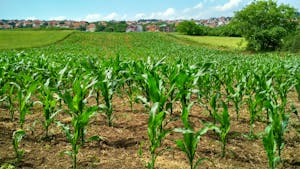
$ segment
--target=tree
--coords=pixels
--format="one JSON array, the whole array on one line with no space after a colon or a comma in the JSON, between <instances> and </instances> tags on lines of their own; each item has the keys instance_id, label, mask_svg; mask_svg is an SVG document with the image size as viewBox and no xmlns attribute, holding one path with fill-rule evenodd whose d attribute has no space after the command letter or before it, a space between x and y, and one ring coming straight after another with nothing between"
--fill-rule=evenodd
<instances>
[{"instance_id":1,"label":"tree","mask_svg":"<svg viewBox=\"0 0 300 169\"><path fill-rule=\"evenodd\" d=\"M180 23L179 24L176 28L177 31L184 34L191 35L202 35L200 36L206 35L208 34L209 28L205 26L199 25L198 25L193 21L184 21Z\"/></svg>"},{"instance_id":2,"label":"tree","mask_svg":"<svg viewBox=\"0 0 300 169\"><path fill-rule=\"evenodd\" d=\"M242 36L248 41L248 49L259 51L264 50L276 50L282 45L283 41L282 39L288 35L296 30L297 24L297 20L296 9L287 5L282 4L278 5L276 1L270 0L267 1L263 0L258 0L253 2L240 11L236 12L234 17L233 22L241 32Z\"/></svg>"},{"instance_id":3,"label":"tree","mask_svg":"<svg viewBox=\"0 0 300 169\"><path fill-rule=\"evenodd\" d=\"M179 23L177 27L176 28L178 32L183 33L189 35L195 35L195 31L196 32L198 28L197 24L193 21L182 21L184 22Z\"/></svg>"}]
</instances>

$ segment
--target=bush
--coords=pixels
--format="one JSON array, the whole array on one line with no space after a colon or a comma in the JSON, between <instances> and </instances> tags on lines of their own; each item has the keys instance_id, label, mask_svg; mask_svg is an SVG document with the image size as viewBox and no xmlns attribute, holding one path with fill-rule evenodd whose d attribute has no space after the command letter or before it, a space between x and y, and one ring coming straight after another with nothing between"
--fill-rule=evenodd
<instances>
[{"instance_id":1,"label":"bush","mask_svg":"<svg viewBox=\"0 0 300 169\"><path fill-rule=\"evenodd\" d=\"M281 47L281 51L287 51L297 53L295 52L300 52L300 29L298 29L298 31L294 33L291 34L284 39L282 49Z\"/></svg>"}]
</instances>

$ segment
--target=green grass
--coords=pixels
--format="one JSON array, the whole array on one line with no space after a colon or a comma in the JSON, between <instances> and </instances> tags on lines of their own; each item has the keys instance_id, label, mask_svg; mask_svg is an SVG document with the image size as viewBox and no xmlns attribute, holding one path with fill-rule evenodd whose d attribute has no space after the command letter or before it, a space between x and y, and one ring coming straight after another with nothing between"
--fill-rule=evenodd
<instances>
[{"instance_id":1,"label":"green grass","mask_svg":"<svg viewBox=\"0 0 300 169\"><path fill-rule=\"evenodd\" d=\"M67 30L59 31L22 31L12 30L14 31L8 30L10 31L4 30L6 31L0 31L0 49L13 49L26 48L39 47L51 44L64 39L74 31Z\"/></svg>"},{"instance_id":2,"label":"green grass","mask_svg":"<svg viewBox=\"0 0 300 169\"><path fill-rule=\"evenodd\" d=\"M193 36L177 34L172 34L175 36L183 39L190 40L196 42L202 46L210 48L222 49L231 50L245 50L245 49L247 45L246 40L245 42L244 38L238 37L228 37L210 36Z\"/></svg>"}]
</instances>

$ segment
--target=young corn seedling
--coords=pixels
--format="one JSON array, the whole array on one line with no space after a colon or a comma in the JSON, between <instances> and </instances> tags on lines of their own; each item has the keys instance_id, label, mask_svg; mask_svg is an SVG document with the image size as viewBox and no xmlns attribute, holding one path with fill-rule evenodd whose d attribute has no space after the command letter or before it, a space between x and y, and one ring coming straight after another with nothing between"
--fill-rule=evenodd
<instances>
[{"instance_id":1,"label":"young corn seedling","mask_svg":"<svg viewBox=\"0 0 300 169\"><path fill-rule=\"evenodd\" d=\"M111 68L104 71L105 72L101 72L98 74L99 78L98 81L96 85L101 91L101 93L104 98L104 100L105 104L100 104L99 107L103 110L104 110L107 120L108 126L112 126L113 125L112 120L113 122L113 105L112 103L113 95L118 85L118 81L117 77L113 74L113 69ZM98 101L97 101L98 103L100 102Z\"/></svg>"},{"instance_id":2,"label":"young corn seedling","mask_svg":"<svg viewBox=\"0 0 300 169\"><path fill-rule=\"evenodd\" d=\"M90 119L95 113L97 111L97 107L92 107L88 109L80 114L73 116L71 124L73 129L71 133L69 126L65 125L60 122L57 122L57 125L60 126L65 133L68 141L69 141L72 146L72 150L70 151L65 151L65 153L71 157L73 162L73 169L76 169L77 167L77 155L79 151L79 147L83 144L79 143L82 137L82 133L87 125Z\"/></svg>"},{"instance_id":3,"label":"young corn seedling","mask_svg":"<svg viewBox=\"0 0 300 169\"><path fill-rule=\"evenodd\" d=\"M25 122L25 118L27 113L30 113L30 109L33 105L33 104L30 100L30 98L32 94L36 88L37 87L37 83L32 83L34 84L29 84L29 88L23 89L19 87L18 94L19 109L20 117L20 126L22 130Z\"/></svg>"},{"instance_id":4,"label":"young corn seedling","mask_svg":"<svg viewBox=\"0 0 300 169\"><path fill-rule=\"evenodd\" d=\"M267 154L269 167L271 169L275 169L276 165L280 159L280 157L276 157L276 143L273 132L272 126L268 126L265 130L265 136L263 138L263 145L265 150Z\"/></svg>"},{"instance_id":5,"label":"young corn seedling","mask_svg":"<svg viewBox=\"0 0 300 169\"><path fill-rule=\"evenodd\" d=\"M273 109L271 119L272 130L273 132L274 138L276 142L278 154L280 160L280 162L282 158L281 153L282 149L283 151L284 145L284 134L287 128L288 123L289 119L289 115L288 115L283 112L277 112L276 110L281 108L276 107L278 108Z\"/></svg>"},{"instance_id":6,"label":"young corn seedling","mask_svg":"<svg viewBox=\"0 0 300 169\"><path fill-rule=\"evenodd\" d=\"M161 145L162 141L170 131L163 128L164 123L166 116L166 112L164 111L159 112L159 103L157 102L155 103L154 103L149 113L148 128L148 135L150 143L150 153L151 155L150 160L147 165L148 169L154 169L155 167L155 163L156 159L165 149L158 151L157 150Z\"/></svg>"},{"instance_id":7,"label":"young corn seedling","mask_svg":"<svg viewBox=\"0 0 300 169\"><path fill-rule=\"evenodd\" d=\"M122 67L122 71L120 71L120 73L124 79L123 87L125 92L127 96L128 94L130 106L130 110L133 111L133 107L135 95L137 91L137 87L136 85L135 78L136 74L134 64L136 63L133 61L129 61L131 62L123 62Z\"/></svg>"},{"instance_id":8,"label":"young corn seedling","mask_svg":"<svg viewBox=\"0 0 300 169\"><path fill-rule=\"evenodd\" d=\"M37 102L39 103L43 106L43 110L44 120L41 122L45 130L45 139L49 139L49 126L54 122L55 118L55 116L62 110L58 110L56 109L57 103L58 102L56 98L54 98L54 90L49 87L49 78L46 83L41 85L39 89L39 94L40 92L39 99L41 101Z\"/></svg>"},{"instance_id":9,"label":"young corn seedling","mask_svg":"<svg viewBox=\"0 0 300 169\"><path fill-rule=\"evenodd\" d=\"M227 134L229 133L230 129L230 118L228 110L228 107L226 103L222 102L223 110L222 114L220 116L217 112L215 115L216 115L216 119L220 124L220 126L216 128L216 132L219 134L221 142L221 149L222 151L221 156L224 157L225 157L226 150L227 138Z\"/></svg>"},{"instance_id":10,"label":"young corn seedling","mask_svg":"<svg viewBox=\"0 0 300 169\"><path fill-rule=\"evenodd\" d=\"M159 75L153 72L154 73L149 73L143 76L144 84L145 87L149 93L148 94L149 100L153 103L151 107L151 109L149 113L148 128L148 135L150 142L150 147L151 158L149 162L148 163L148 168L150 169L154 169L155 161L158 155L160 155L160 154L167 149L163 149L157 152L157 150L161 145L162 141L170 131L163 128L166 123L165 119L167 114L165 106L168 99L170 95L174 89L174 84L170 87L169 91L164 87L163 82ZM147 101L147 99L140 95L139 99L141 99L144 104L148 105L152 104L151 103Z\"/></svg>"},{"instance_id":11,"label":"young corn seedling","mask_svg":"<svg viewBox=\"0 0 300 169\"><path fill-rule=\"evenodd\" d=\"M15 106L14 103L15 96L14 96L16 92L16 88L17 88L15 83L6 83L3 88L3 92L6 93L7 97L5 98L7 101L9 105L9 112L11 120L12 121L14 121Z\"/></svg>"},{"instance_id":12,"label":"young corn seedling","mask_svg":"<svg viewBox=\"0 0 300 169\"><path fill-rule=\"evenodd\" d=\"M74 120L81 118L84 113L86 113L86 107L87 99L91 97L91 93L89 93L89 89L91 89L97 81L94 79L90 80L89 78L80 77L80 78L74 80L72 90L71 92L66 90L63 94L61 91L58 91L60 96L63 100L66 105L68 106L69 110L68 112ZM78 136L79 136L81 140L81 144L84 144L84 134L85 126L79 126L78 131ZM88 108L89 112L95 109L95 107L90 107L93 109ZM73 124L74 128L78 124ZM86 115L82 117L90 117Z\"/></svg>"},{"instance_id":13,"label":"young corn seedling","mask_svg":"<svg viewBox=\"0 0 300 169\"><path fill-rule=\"evenodd\" d=\"M255 136L254 130L253 130L256 117L256 116L258 112L257 108L258 106L258 102L260 102L260 97L256 97L260 95L256 95L255 99L253 99L251 95L250 95L248 99L247 98L248 107L250 115L250 127L249 136L251 137Z\"/></svg>"},{"instance_id":14,"label":"young corn seedling","mask_svg":"<svg viewBox=\"0 0 300 169\"><path fill-rule=\"evenodd\" d=\"M208 130L215 128L215 126L211 124L208 125L204 127L198 131L194 131L193 127L189 124L188 116L190 109L191 108L193 104L189 104L188 108L183 109L182 117L183 125L184 123L184 128L182 129L178 128L174 129L175 132L179 132L183 134L183 139L181 140L176 140L176 144L179 148L180 150L184 152L187 157L189 161L190 167L190 169L195 169L200 165L202 161L206 159L207 158L201 158L197 160L195 159L196 157L196 153L199 141L200 141L201 136L205 134Z\"/></svg>"},{"instance_id":15,"label":"young corn seedling","mask_svg":"<svg viewBox=\"0 0 300 169\"><path fill-rule=\"evenodd\" d=\"M21 160L25 152L23 149L20 149L19 145L22 139L25 135L26 134L24 130L20 129L16 131L14 131L12 141L13 146L16 156L16 161L17 159L16 163L18 164Z\"/></svg>"}]
</instances>

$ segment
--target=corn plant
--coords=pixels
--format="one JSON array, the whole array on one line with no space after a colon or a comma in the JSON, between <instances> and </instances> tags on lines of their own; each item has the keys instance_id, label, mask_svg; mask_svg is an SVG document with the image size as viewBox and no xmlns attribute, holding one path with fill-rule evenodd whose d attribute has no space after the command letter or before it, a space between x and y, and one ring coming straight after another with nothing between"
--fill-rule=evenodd
<instances>
[{"instance_id":1,"label":"corn plant","mask_svg":"<svg viewBox=\"0 0 300 169\"><path fill-rule=\"evenodd\" d=\"M183 134L183 139L181 140L176 140L176 144L179 148L180 150L184 152L187 157L189 161L190 167L191 169L195 169L200 165L202 161L206 159L207 158L201 158L197 160L195 159L196 157L196 153L199 141L200 141L201 136L205 134L208 130L215 128L215 126L211 124L207 125L198 131L194 131L194 129L190 124L188 119L188 115L191 107L192 107L193 103L192 103L190 104L189 104L188 108L183 109L182 117L183 125L184 123L184 127L183 129L179 128L174 129L175 132L179 132Z\"/></svg>"},{"instance_id":2,"label":"corn plant","mask_svg":"<svg viewBox=\"0 0 300 169\"><path fill-rule=\"evenodd\" d=\"M37 86L37 83L33 82L32 84L27 84L29 85L28 88L21 88L18 84L14 83L17 86L18 90L18 96L19 110L20 118L19 116L20 126L22 130L25 122L25 118L27 113L30 113L30 109L33 105L33 102L30 100L31 96L35 90Z\"/></svg>"},{"instance_id":3,"label":"corn plant","mask_svg":"<svg viewBox=\"0 0 300 169\"><path fill-rule=\"evenodd\" d=\"M285 109L283 109L281 104L287 104L283 102L283 103L280 104L278 100L279 99L277 95L276 96L275 91L273 87L270 87L268 91L267 92L267 96L268 100L266 100L265 108L268 110L269 114L269 124L272 128L271 130L275 141L276 143L276 148L278 153L279 161L282 159L281 152L284 147L284 134L287 128L289 119L289 115L285 112Z\"/></svg>"},{"instance_id":4,"label":"corn plant","mask_svg":"<svg viewBox=\"0 0 300 169\"><path fill-rule=\"evenodd\" d=\"M217 112L215 115L216 119L220 124L220 126L216 128L216 132L219 134L221 143L221 152L222 150L221 156L224 157L225 157L226 150L227 138L227 134L229 133L230 129L230 118L228 110L228 107L226 103L222 102L223 110L222 114L220 116Z\"/></svg>"},{"instance_id":5,"label":"corn plant","mask_svg":"<svg viewBox=\"0 0 300 169\"><path fill-rule=\"evenodd\" d=\"M40 93L39 98L40 101L36 103L40 103L43 107L43 110L44 120L41 122L45 130L45 139L49 139L49 126L54 122L55 118L55 116L62 110L57 110L57 108L56 108L58 100L55 98L54 97L54 89L51 89L49 86L49 78L46 83L39 86L41 87L38 89L39 93Z\"/></svg>"},{"instance_id":6,"label":"corn plant","mask_svg":"<svg viewBox=\"0 0 300 169\"><path fill-rule=\"evenodd\" d=\"M162 153L165 149L158 151L157 150L161 145L162 141L170 131L163 128L167 124L165 119L167 114L166 109L167 109L166 105L170 95L174 89L174 84L168 89L163 85L164 83L162 79L157 73L153 72L149 73L142 75L143 85L148 93L146 96L148 99L143 96L138 97L145 105L150 106L151 104L151 109L149 113L148 128L148 135L150 142L150 147L149 147L151 155L151 159L148 163L148 168L150 169L154 168L155 162L158 155Z\"/></svg>"},{"instance_id":7,"label":"corn plant","mask_svg":"<svg viewBox=\"0 0 300 169\"><path fill-rule=\"evenodd\" d=\"M124 83L123 88L126 93L127 96L128 94L130 106L130 110L133 111L133 107L135 95L137 92L137 88L138 90L135 80L136 73L135 70L135 62L131 61L129 62L123 62L121 66L122 66L122 71L121 69L120 73L124 79Z\"/></svg>"},{"instance_id":8,"label":"corn plant","mask_svg":"<svg viewBox=\"0 0 300 169\"><path fill-rule=\"evenodd\" d=\"M284 147L284 134L287 128L288 123L289 119L289 115L288 115L283 112L281 112L281 113L277 111L279 109L277 106L273 108L271 119L272 133L273 131L274 138L276 142L278 154L280 160L281 162L281 152ZM273 106L275 106L274 104Z\"/></svg>"},{"instance_id":9,"label":"corn plant","mask_svg":"<svg viewBox=\"0 0 300 169\"><path fill-rule=\"evenodd\" d=\"M16 90L17 86L16 87L15 83L6 83L2 89L4 94L5 92L7 97L2 100L7 100L9 107L9 112L11 120L12 121L14 121L15 106L14 103Z\"/></svg>"},{"instance_id":10,"label":"corn plant","mask_svg":"<svg viewBox=\"0 0 300 169\"><path fill-rule=\"evenodd\" d=\"M261 96L257 94L257 96L256 94L254 99L252 95L249 95L247 100L249 112L250 114L250 119L249 124L250 122L250 127L249 136L251 137L255 136L254 130L253 129L256 117L257 117L257 113L259 112L258 108L257 108L260 102L262 102L262 98L258 96Z\"/></svg>"},{"instance_id":11,"label":"corn plant","mask_svg":"<svg viewBox=\"0 0 300 169\"><path fill-rule=\"evenodd\" d=\"M263 145L265 150L267 154L269 167L271 169L275 169L276 165L276 164L280 159L280 157L276 157L276 143L273 132L272 126L268 126L265 130L265 136L263 138Z\"/></svg>"},{"instance_id":12,"label":"corn plant","mask_svg":"<svg viewBox=\"0 0 300 169\"><path fill-rule=\"evenodd\" d=\"M149 150L150 148L150 153L151 155L150 160L147 165L148 169L154 169L155 167L155 163L156 159L165 149L158 151L157 150L161 145L162 141L170 131L163 128L166 116L166 112L164 111L159 112L159 103L157 102L155 103L154 103L149 113L148 128L148 135L150 143Z\"/></svg>"},{"instance_id":13,"label":"corn plant","mask_svg":"<svg viewBox=\"0 0 300 169\"><path fill-rule=\"evenodd\" d=\"M74 120L82 118L82 115L87 112L84 111L86 111L86 107L87 99L91 97L91 93L89 93L89 89L90 89L94 86L97 81L94 79L90 80L90 78L86 77L78 77L80 78L74 80L73 84L72 91L67 91L69 90L63 91L58 91L60 96L68 107L69 108L68 112ZM83 126L79 126L78 131L79 136L81 140L81 144L84 144L84 135L85 125ZM89 112L95 109L95 107L90 107L93 109L88 108ZM73 124L74 128L78 124ZM84 118L88 117L90 117L85 115Z\"/></svg>"},{"instance_id":14,"label":"corn plant","mask_svg":"<svg viewBox=\"0 0 300 169\"><path fill-rule=\"evenodd\" d=\"M97 107L92 107L78 115L74 116L73 116L71 124L73 129L73 133L70 129L69 126L66 125L61 123L62 122L57 122L57 125L60 126L65 133L68 141L69 141L72 146L72 150L70 151L65 151L65 153L71 157L73 162L73 169L76 169L77 167L77 155L79 151L79 149L82 144L82 139L81 139L83 134L82 134L90 119L95 113L97 109ZM81 140L81 143L79 143L80 141Z\"/></svg>"},{"instance_id":15,"label":"corn plant","mask_svg":"<svg viewBox=\"0 0 300 169\"><path fill-rule=\"evenodd\" d=\"M13 132L13 136L12 141L13 146L16 156L17 163L19 163L21 160L25 152L23 149L20 149L19 145L22 139L25 135L26 134L24 130L20 129L18 130Z\"/></svg>"},{"instance_id":16,"label":"corn plant","mask_svg":"<svg viewBox=\"0 0 300 169\"><path fill-rule=\"evenodd\" d=\"M103 110L104 110L107 120L108 126L112 126L113 125L112 120L113 122L113 105L112 103L113 95L115 92L118 86L118 80L116 76L113 72L113 68L109 68L98 74L98 81L96 85L101 91L101 93L104 99L105 104L100 104L99 107ZM97 101L98 103L100 102L98 101Z\"/></svg>"}]
</instances>

